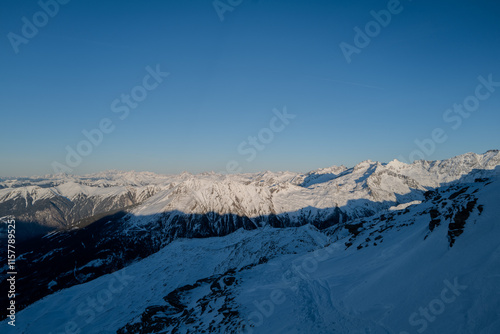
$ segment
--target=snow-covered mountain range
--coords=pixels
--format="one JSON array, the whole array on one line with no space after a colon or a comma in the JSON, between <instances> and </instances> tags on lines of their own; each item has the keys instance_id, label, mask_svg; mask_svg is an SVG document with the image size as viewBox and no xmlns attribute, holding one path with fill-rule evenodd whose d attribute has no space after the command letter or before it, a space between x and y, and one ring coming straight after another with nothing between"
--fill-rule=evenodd
<instances>
[{"instance_id":1,"label":"snow-covered mountain range","mask_svg":"<svg viewBox=\"0 0 500 334\"><path fill-rule=\"evenodd\" d=\"M34 224L59 229L22 243L18 265L21 275L17 282L20 291L17 333L59 333L73 327L85 333L411 333L497 333L500 329L500 258L498 218L500 152L493 149L483 154L469 153L442 161L417 161L409 165L395 160L388 163L364 161L351 168L333 166L307 173L279 172L226 175L212 173L167 175L139 172L108 172L83 176L60 175L31 178L0 179L0 216L12 215L27 225ZM0 329L8 333L11 328L3 320Z\"/></svg>"},{"instance_id":2,"label":"snow-covered mountain range","mask_svg":"<svg viewBox=\"0 0 500 334\"><path fill-rule=\"evenodd\" d=\"M326 227L342 219L365 216L394 205L420 199L424 190L454 181L475 170L489 170L500 163L499 150L492 150L480 155L472 153L441 161L418 161L408 165L396 160L386 163L364 161L349 169L344 166L325 168L303 174L288 172L269 172L249 174L224 175L212 173L197 174L161 175L145 172L122 172L112 171L82 176L62 175L51 175L45 177L0 179L0 215L14 215L18 221L32 223L55 228L69 228L85 225L106 215L134 207L130 212L134 217L129 224L140 225L151 220L151 216L156 216L168 213L233 215L238 224L263 224L258 217L276 215L283 226L295 226L314 221L318 227ZM243 223L237 217L251 219ZM170 219L174 219L176 215L169 215Z\"/></svg>"}]
</instances>

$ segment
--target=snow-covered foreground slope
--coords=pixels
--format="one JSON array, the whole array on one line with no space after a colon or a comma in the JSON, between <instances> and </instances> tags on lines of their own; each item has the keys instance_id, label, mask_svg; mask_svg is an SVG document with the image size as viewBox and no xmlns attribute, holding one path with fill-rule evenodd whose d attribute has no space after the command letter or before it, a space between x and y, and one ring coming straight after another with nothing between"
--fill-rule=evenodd
<instances>
[{"instance_id":1,"label":"snow-covered foreground slope","mask_svg":"<svg viewBox=\"0 0 500 334\"><path fill-rule=\"evenodd\" d=\"M65 327L75 326L83 333L114 333L121 327L132 321L140 320L140 315L147 306L166 304L162 296L181 286L194 283L198 280L226 272L230 269L240 269L246 266L258 264L261 260L293 253L305 253L326 245L328 237L308 225L297 229L279 229L265 228L261 230L247 231L241 230L223 238L191 239L177 239L157 253L137 263L112 274L103 276L88 283L69 288L47 297L18 313L15 331L4 322L0 324L0 332L5 333L58 333L65 332Z\"/></svg>"},{"instance_id":2,"label":"snow-covered foreground slope","mask_svg":"<svg viewBox=\"0 0 500 334\"><path fill-rule=\"evenodd\" d=\"M500 333L500 224L499 217L500 183L497 177L495 182L482 189L482 185L471 186L469 194L480 188L475 195L479 200L467 219L463 232L450 248L450 223L441 224L430 231L430 210L435 209L436 200L411 207L408 212L395 216L393 221L388 221L392 216L385 214L385 219L381 221L379 216L366 221L354 239L350 233L325 249L295 257L275 259L242 275L235 302L241 305L242 312L248 324L254 324L253 329L246 332L265 333L455 333ZM338 247L339 243L352 244L346 251L344 247ZM452 195L456 191L446 191L440 195Z\"/></svg>"},{"instance_id":3,"label":"snow-covered foreground slope","mask_svg":"<svg viewBox=\"0 0 500 334\"><path fill-rule=\"evenodd\" d=\"M4 321L0 323L1 333L72 333L80 329L82 333L395 333L500 333L500 228L500 179L498 166L496 170L472 172L455 178L456 182L427 191L420 201L378 212L374 215L341 222L321 231L310 225L295 228L240 230L227 236L201 239L177 239L150 256L111 274L56 292L17 313L16 332Z\"/></svg>"}]
</instances>

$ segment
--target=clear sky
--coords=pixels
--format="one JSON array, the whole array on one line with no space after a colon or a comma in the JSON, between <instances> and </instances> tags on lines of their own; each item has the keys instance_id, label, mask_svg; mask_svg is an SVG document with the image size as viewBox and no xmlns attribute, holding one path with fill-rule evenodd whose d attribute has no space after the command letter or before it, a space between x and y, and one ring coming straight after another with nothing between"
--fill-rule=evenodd
<instances>
[{"instance_id":1,"label":"clear sky","mask_svg":"<svg viewBox=\"0 0 500 334\"><path fill-rule=\"evenodd\" d=\"M42 175L54 172L54 160L77 175L110 169L148 171L163 173L225 171L228 163L244 172L271 170L305 171L340 164L350 166L367 159L387 162L395 158L419 158L415 140L427 140L425 160L441 159L472 151L478 153L500 147L500 84L480 87L479 75L500 83L500 3L496 1L400 1L325 1L219 0L215 9L213 1L106 1L74 0L55 6L54 0L28 1L1 1L0 8L1 49L0 148L0 176ZM94 137L95 146L81 132L98 129L103 119L106 133ZM445 111L466 100L472 112ZM81 156L67 163L68 147L77 153L79 143ZM348 63L340 45L356 48ZM133 92L139 101L122 102L122 97ZM285 107L289 117L285 123L276 117ZM158 68L162 73L157 83L150 73ZM369 43L355 31L356 26L364 35L369 28ZM375 22L371 11L379 13L383 24ZM431 133L437 128L443 129L434 140ZM248 136L257 138L252 145Z\"/></svg>"}]
</instances>

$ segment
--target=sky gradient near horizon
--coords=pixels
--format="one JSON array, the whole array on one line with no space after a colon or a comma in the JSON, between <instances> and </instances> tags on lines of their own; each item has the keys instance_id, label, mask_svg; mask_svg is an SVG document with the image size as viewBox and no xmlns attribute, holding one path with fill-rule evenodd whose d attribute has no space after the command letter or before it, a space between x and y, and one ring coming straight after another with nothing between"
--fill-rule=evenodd
<instances>
[{"instance_id":1,"label":"sky gradient near horizon","mask_svg":"<svg viewBox=\"0 0 500 334\"><path fill-rule=\"evenodd\" d=\"M110 169L148 171L163 173L225 171L230 160L244 172L271 170L307 171L333 165L351 166L365 159L387 162L394 159L421 158L415 151L420 149L427 160L442 159L472 151L478 153L500 148L500 84L486 87L478 77L500 82L500 3L493 1L401 1L385 26L378 23L379 31L370 31L370 40L347 60L339 45L343 42L355 47L355 26L364 31L367 23L376 20L370 12L388 11L388 1L310 1L220 0L228 10L220 17L212 1L71 1L59 5L55 14L54 0L41 0L53 15L36 14L44 10L38 1L5 1L0 4L2 96L0 100L1 120L0 148L1 158L0 176L24 176L54 173L54 160L78 175ZM87 139L81 131L97 129L104 118L113 122L90 152L72 167L66 162L68 147L76 151L79 144ZM120 100L123 94L130 94L145 91L148 95L133 108ZM447 112L454 104L473 103L478 90L481 98L472 112ZM143 90L145 76L158 68L170 75L159 78L157 86L154 76L145 81L151 90ZM27 38L23 36L23 24L39 22L38 31ZM285 109L294 117L282 121L276 116ZM248 136L257 138L259 150L251 145ZM415 140L427 142L424 150L418 147ZM439 140L430 139L438 127Z\"/></svg>"}]
</instances>

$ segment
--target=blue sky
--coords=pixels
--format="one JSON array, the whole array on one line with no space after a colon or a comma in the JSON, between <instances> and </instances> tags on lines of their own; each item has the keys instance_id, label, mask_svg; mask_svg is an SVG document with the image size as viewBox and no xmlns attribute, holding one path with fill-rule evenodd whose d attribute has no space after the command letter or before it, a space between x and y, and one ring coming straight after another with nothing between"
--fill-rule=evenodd
<instances>
[{"instance_id":1,"label":"blue sky","mask_svg":"<svg viewBox=\"0 0 500 334\"><path fill-rule=\"evenodd\" d=\"M347 62L338 44L344 42L354 46L355 26L364 31L366 24L374 20L370 11L388 10L388 1L297 1L245 0L224 13L222 22L211 1L72 1L59 5L58 13L41 24L36 34L14 50L11 33L23 37L23 16L32 24L34 19L43 20L42 9L36 1L4 1L0 6L2 97L0 101L1 118L0 147L1 159L0 176L41 175L54 172L54 160L80 174L110 169L148 171L163 173L225 171L229 161L235 161L242 171L282 170L303 171L340 164L351 166L365 159L387 162L399 156L407 160L418 147L414 141L429 139L433 130L441 127L447 138L424 155L427 160L441 159L472 151L478 153L500 146L500 87L494 91L455 129L442 118L445 111L475 93L479 75L500 82L500 4L494 1L400 1L398 14L391 14L391 21ZM149 67L157 67L170 74L122 120L110 107L113 101L141 85ZM296 116L248 162L250 155L240 154L237 147L249 149L248 136L258 137L275 116L273 109L282 110L285 106L288 113ZM82 133L99 127L99 121L110 118L114 128L72 168L65 162L68 146L76 150L77 144L86 139ZM220 0L226 4L239 2Z\"/></svg>"}]
</instances>

